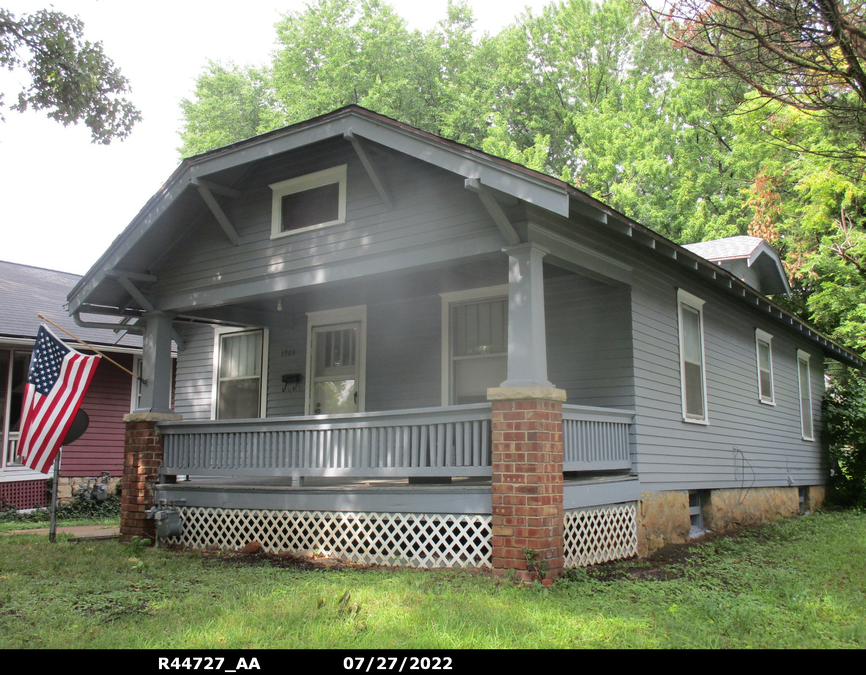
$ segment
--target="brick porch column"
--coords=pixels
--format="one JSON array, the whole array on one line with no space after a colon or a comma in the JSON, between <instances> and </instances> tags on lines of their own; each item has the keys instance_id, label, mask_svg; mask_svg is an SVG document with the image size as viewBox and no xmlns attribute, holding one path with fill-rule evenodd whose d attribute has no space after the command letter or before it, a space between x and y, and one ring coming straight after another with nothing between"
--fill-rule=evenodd
<instances>
[{"instance_id":1,"label":"brick porch column","mask_svg":"<svg viewBox=\"0 0 866 675\"><path fill-rule=\"evenodd\" d=\"M488 390L488 398L492 403L492 563L495 575L503 576L510 568L522 582L530 583L536 579L548 586L561 573L564 563L563 514L563 459L562 404L566 397L566 391L552 387L530 386L493 388Z\"/></svg>"},{"instance_id":2,"label":"brick porch column","mask_svg":"<svg viewBox=\"0 0 866 675\"><path fill-rule=\"evenodd\" d=\"M124 467L121 497L121 513L120 538L122 542L130 542L134 536L146 537L154 541L155 537L155 529L154 522L146 518L145 512L154 505L154 489L159 480L159 471L163 458L163 441L156 424L161 421L180 420L182 415L169 413L137 412L123 416L126 425L125 436Z\"/></svg>"}]
</instances>

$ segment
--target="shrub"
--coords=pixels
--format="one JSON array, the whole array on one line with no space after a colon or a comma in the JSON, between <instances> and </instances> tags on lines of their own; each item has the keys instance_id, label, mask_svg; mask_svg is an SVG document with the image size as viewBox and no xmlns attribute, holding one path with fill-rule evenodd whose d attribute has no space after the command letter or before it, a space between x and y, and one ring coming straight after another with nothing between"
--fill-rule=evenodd
<instances>
[{"instance_id":1,"label":"shrub","mask_svg":"<svg viewBox=\"0 0 866 675\"><path fill-rule=\"evenodd\" d=\"M829 452L829 456L833 472L830 484L830 498L833 503L842 506L866 506L866 380L856 371L845 369L832 376L824 397L822 409L823 428L822 439Z\"/></svg>"}]
</instances>

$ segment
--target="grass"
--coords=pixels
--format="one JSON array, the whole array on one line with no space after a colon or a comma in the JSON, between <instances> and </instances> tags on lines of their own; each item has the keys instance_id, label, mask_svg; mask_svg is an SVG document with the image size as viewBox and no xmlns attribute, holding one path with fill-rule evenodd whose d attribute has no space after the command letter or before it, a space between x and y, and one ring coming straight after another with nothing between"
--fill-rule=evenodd
<instances>
[{"instance_id":1,"label":"grass","mask_svg":"<svg viewBox=\"0 0 866 675\"><path fill-rule=\"evenodd\" d=\"M119 525L119 518L115 516L101 518L66 518L57 520L57 527L92 525ZM0 523L0 533L4 533L22 530L43 529L49 527L51 521L37 521L35 522L4 522Z\"/></svg>"},{"instance_id":2,"label":"grass","mask_svg":"<svg viewBox=\"0 0 866 675\"><path fill-rule=\"evenodd\" d=\"M0 536L0 648L402 648L458 649L469 648L864 648L866 637L866 514L851 511L815 514L712 540L655 560L629 561L576 572L548 589L516 586L507 581L462 572L335 568L307 569L276 559L173 552L107 542L50 543L32 535Z\"/></svg>"}]
</instances>

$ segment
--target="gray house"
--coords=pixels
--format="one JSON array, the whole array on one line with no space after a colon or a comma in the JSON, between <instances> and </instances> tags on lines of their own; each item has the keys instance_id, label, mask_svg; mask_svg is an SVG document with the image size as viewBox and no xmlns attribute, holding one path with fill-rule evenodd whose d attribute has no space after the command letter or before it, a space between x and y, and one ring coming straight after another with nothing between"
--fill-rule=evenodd
<instances>
[{"instance_id":1,"label":"gray house","mask_svg":"<svg viewBox=\"0 0 866 675\"><path fill-rule=\"evenodd\" d=\"M818 439L825 356L860 367L861 358L831 342L761 294L789 290L775 252L764 243L743 275L700 248L690 252L563 182L351 105L329 114L185 160L70 294L68 311L83 325L102 326L116 316L144 337L144 378L139 410L128 418L125 535L147 528L143 510L156 499L175 505L184 525L178 541L193 547L240 547L255 539L271 550L318 550L349 559L418 565L484 565L552 578L564 564L587 564L650 550L706 529L796 512L820 503L828 473ZM175 408L169 406L171 339L178 343Z\"/></svg>"}]
</instances>

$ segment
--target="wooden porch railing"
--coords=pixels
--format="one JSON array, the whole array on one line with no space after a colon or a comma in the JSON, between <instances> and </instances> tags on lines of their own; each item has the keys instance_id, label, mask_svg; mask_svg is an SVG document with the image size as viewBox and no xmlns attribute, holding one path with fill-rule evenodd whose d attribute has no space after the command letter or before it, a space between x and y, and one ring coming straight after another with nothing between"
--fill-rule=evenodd
<instances>
[{"instance_id":1,"label":"wooden porch railing","mask_svg":"<svg viewBox=\"0 0 866 675\"><path fill-rule=\"evenodd\" d=\"M18 445L20 433L18 432L11 432L8 434L5 452L4 461L2 466L8 467L21 465L22 461L22 458L18 456ZM0 429L0 438L2 438L2 429Z\"/></svg>"},{"instance_id":2,"label":"wooden porch railing","mask_svg":"<svg viewBox=\"0 0 866 675\"><path fill-rule=\"evenodd\" d=\"M165 441L165 456L161 474L180 474L240 476L325 476L329 477L440 476L490 476L490 404L482 403L455 407L261 420L186 422L168 422L158 425Z\"/></svg>"},{"instance_id":3,"label":"wooden porch railing","mask_svg":"<svg viewBox=\"0 0 866 675\"><path fill-rule=\"evenodd\" d=\"M635 412L622 410L563 404L564 471L595 471L628 470L632 468L630 453L629 433Z\"/></svg>"},{"instance_id":4,"label":"wooden porch railing","mask_svg":"<svg viewBox=\"0 0 866 675\"><path fill-rule=\"evenodd\" d=\"M414 477L419 476L491 476L490 404L480 404L398 411L253 420L165 422L158 425L165 441L165 454L161 473L224 476ZM564 471L605 471L630 469L629 431L634 415L630 411L570 405L563 405Z\"/></svg>"}]
</instances>

